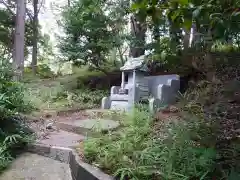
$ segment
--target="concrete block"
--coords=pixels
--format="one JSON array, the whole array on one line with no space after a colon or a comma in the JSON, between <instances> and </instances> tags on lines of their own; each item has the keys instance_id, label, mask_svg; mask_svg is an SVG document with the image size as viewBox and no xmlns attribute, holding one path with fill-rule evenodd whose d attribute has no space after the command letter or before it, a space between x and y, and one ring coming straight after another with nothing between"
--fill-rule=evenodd
<instances>
[{"instance_id":1,"label":"concrete block","mask_svg":"<svg viewBox=\"0 0 240 180\"><path fill-rule=\"evenodd\" d=\"M114 94L118 94L120 87L121 86L112 86L111 89L110 94L113 95Z\"/></svg>"},{"instance_id":2,"label":"concrete block","mask_svg":"<svg viewBox=\"0 0 240 180\"><path fill-rule=\"evenodd\" d=\"M101 108L104 109L110 109L110 102L111 104L110 99L109 97L104 97L102 100L101 104Z\"/></svg>"},{"instance_id":3,"label":"concrete block","mask_svg":"<svg viewBox=\"0 0 240 180\"><path fill-rule=\"evenodd\" d=\"M70 158L71 149L62 147L57 147L53 146L50 148L50 152L48 157L49 157L56 160L61 162L68 163L70 162L69 158Z\"/></svg>"},{"instance_id":4,"label":"concrete block","mask_svg":"<svg viewBox=\"0 0 240 180\"><path fill-rule=\"evenodd\" d=\"M152 113L157 113L155 112L159 109L157 108L160 108L161 104L161 101L159 99L151 98L149 101L149 111Z\"/></svg>"}]
</instances>

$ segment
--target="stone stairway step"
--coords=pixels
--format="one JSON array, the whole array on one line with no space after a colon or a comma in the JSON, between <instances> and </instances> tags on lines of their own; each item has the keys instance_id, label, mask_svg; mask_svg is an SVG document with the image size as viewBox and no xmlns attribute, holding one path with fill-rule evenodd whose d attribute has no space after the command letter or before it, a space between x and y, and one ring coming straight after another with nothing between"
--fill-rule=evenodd
<instances>
[{"instance_id":1,"label":"stone stairway step","mask_svg":"<svg viewBox=\"0 0 240 180\"><path fill-rule=\"evenodd\" d=\"M96 113L94 114L102 113L103 114L112 113L116 112L114 110L106 109L87 109L84 111L88 114L91 114Z\"/></svg>"},{"instance_id":2,"label":"stone stairway step","mask_svg":"<svg viewBox=\"0 0 240 180\"><path fill-rule=\"evenodd\" d=\"M3 172L0 176L0 180L71 180L72 178L70 169L68 164L62 163L58 161L42 156L35 154L30 153L26 153L24 154L23 154L14 161L13 162L7 170Z\"/></svg>"},{"instance_id":3,"label":"stone stairway step","mask_svg":"<svg viewBox=\"0 0 240 180\"><path fill-rule=\"evenodd\" d=\"M96 133L103 132L105 132L109 130L113 130L116 129L119 125L120 124L116 121L107 119L86 119L82 120L74 120L68 121L56 122L56 124L57 128L58 128L65 131L72 132L77 134L88 135L92 135Z\"/></svg>"},{"instance_id":4,"label":"stone stairway step","mask_svg":"<svg viewBox=\"0 0 240 180\"><path fill-rule=\"evenodd\" d=\"M37 144L38 143L46 145L54 146L65 147L69 147L69 148L77 146L80 142L84 140L86 138L83 135L77 134L74 133L61 130L57 130L59 131L54 131L49 133L44 139L37 140Z\"/></svg>"}]
</instances>

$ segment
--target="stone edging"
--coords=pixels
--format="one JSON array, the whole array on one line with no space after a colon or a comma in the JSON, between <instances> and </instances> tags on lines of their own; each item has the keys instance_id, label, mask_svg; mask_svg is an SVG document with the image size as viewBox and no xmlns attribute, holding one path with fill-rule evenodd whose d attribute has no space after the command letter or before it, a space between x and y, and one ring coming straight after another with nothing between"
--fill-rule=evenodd
<instances>
[{"instance_id":1,"label":"stone edging","mask_svg":"<svg viewBox=\"0 0 240 180\"><path fill-rule=\"evenodd\" d=\"M51 158L55 160L69 164L73 180L113 180L114 178L104 173L99 169L88 164L82 161L79 157L79 156L75 150L68 148L53 146L49 146L41 144L32 144L34 145L29 145L27 150L30 152L47 157Z\"/></svg>"}]
</instances>

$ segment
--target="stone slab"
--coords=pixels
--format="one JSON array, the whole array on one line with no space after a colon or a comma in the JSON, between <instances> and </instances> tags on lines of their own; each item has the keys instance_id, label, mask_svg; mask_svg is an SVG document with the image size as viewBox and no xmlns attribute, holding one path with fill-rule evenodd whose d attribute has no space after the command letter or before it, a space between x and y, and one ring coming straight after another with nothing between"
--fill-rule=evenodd
<instances>
[{"instance_id":1,"label":"stone slab","mask_svg":"<svg viewBox=\"0 0 240 180\"><path fill-rule=\"evenodd\" d=\"M28 151L33 152L37 154L42 151L45 152L44 157L49 157L55 160L59 160L60 159L56 156L52 156L52 153L55 152L55 154L64 154L68 156L68 162L73 180L114 180L114 178L103 172L98 168L86 163L81 160L78 153L74 150L70 148L66 148L53 146L49 146L40 144L34 144L28 147ZM48 152L50 153L45 153Z\"/></svg>"},{"instance_id":2,"label":"stone slab","mask_svg":"<svg viewBox=\"0 0 240 180\"><path fill-rule=\"evenodd\" d=\"M35 154L30 153L26 153L24 154L23 154L14 161L9 168L0 175L0 180L70 180L72 179L71 172L71 171L68 164L64 163L62 163L53 159L42 156Z\"/></svg>"},{"instance_id":3,"label":"stone slab","mask_svg":"<svg viewBox=\"0 0 240 180\"><path fill-rule=\"evenodd\" d=\"M129 102L127 101L115 101L115 100L111 102L111 108L110 106L111 110L118 110L119 112L119 110L123 111L127 111L129 106Z\"/></svg>"},{"instance_id":4,"label":"stone slab","mask_svg":"<svg viewBox=\"0 0 240 180\"><path fill-rule=\"evenodd\" d=\"M96 131L101 130L111 130L117 128L119 125L120 124L116 121L107 119L86 119L84 120L78 120L62 122L62 123L76 127L84 128L84 129Z\"/></svg>"},{"instance_id":5,"label":"stone slab","mask_svg":"<svg viewBox=\"0 0 240 180\"><path fill-rule=\"evenodd\" d=\"M125 95L115 94L110 96L110 101L128 101L129 98L128 95Z\"/></svg>"},{"instance_id":6,"label":"stone slab","mask_svg":"<svg viewBox=\"0 0 240 180\"><path fill-rule=\"evenodd\" d=\"M120 125L119 124L117 121L106 119L85 119L87 120L75 121L75 125L78 126L89 129L99 128L101 130L111 130L116 128Z\"/></svg>"},{"instance_id":7,"label":"stone slab","mask_svg":"<svg viewBox=\"0 0 240 180\"><path fill-rule=\"evenodd\" d=\"M38 140L37 142L41 144L54 146L69 147L73 147L79 144L79 142L80 142L86 138L82 135L76 134L69 132L61 130L60 131L56 131L52 132L49 134L47 139Z\"/></svg>"}]
</instances>

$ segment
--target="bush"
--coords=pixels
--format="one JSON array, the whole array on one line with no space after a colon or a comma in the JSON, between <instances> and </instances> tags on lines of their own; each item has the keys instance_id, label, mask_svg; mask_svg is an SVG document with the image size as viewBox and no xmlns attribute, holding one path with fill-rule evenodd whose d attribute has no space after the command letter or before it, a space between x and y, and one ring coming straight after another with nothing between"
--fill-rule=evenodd
<instances>
[{"instance_id":1,"label":"bush","mask_svg":"<svg viewBox=\"0 0 240 180\"><path fill-rule=\"evenodd\" d=\"M108 92L103 90L96 90L92 91L94 90L84 89L79 89L74 92L74 96L72 97L76 100L74 101L85 104L87 103L90 107L98 107L101 103L102 98L106 96L107 96Z\"/></svg>"},{"instance_id":2,"label":"bush","mask_svg":"<svg viewBox=\"0 0 240 180\"><path fill-rule=\"evenodd\" d=\"M147 111L137 109L123 121L121 130L107 134L97 138L90 138L83 143L84 152L84 156L87 162L94 164L98 166L107 172L113 174L120 179L134 179L138 180L157 179L175 180L190 179L204 179L209 173L213 171L213 166L216 154L213 148L202 143L202 140L211 136L211 131L203 122L198 119L194 119L186 121L180 121L177 123L171 123L165 124L160 128L161 134L152 120L152 118Z\"/></svg>"},{"instance_id":3,"label":"bush","mask_svg":"<svg viewBox=\"0 0 240 180\"><path fill-rule=\"evenodd\" d=\"M40 78L44 79L47 78L51 78L56 76L49 66L46 64L41 64L37 66L37 70L36 75ZM34 77L32 77L33 75L32 68L30 67L25 67L24 70L24 75L26 79L30 78L30 79Z\"/></svg>"},{"instance_id":4,"label":"bush","mask_svg":"<svg viewBox=\"0 0 240 180\"><path fill-rule=\"evenodd\" d=\"M25 126L22 119L16 115L16 113L28 110L32 107L24 100L24 91L23 86L19 83L12 81L12 71L9 62L4 59L0 59L0 109L1 115L0 119L1 123L0 132L0 170L6 167L9 162L10 162L12 158L13 152L17 147L23 143L27 143L31 136L30 135L31 133Z\"/></svg>"},{"instance_id":5,"label":"bush","mask_svg":"<svg viewBox=\"0 0 240 180\"><path fill-rule=\"evenodd\" d=\"M20 112L27 111L31 110L32 106L27 102L24 99L24 87L21 83L15 82L12 79L13 75L10 63L3 59L0 59L0 107L0 111L4 116L4 114Z\"/></svg>"}]
</instances>

